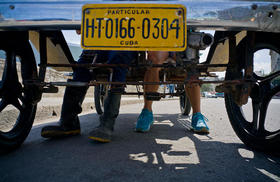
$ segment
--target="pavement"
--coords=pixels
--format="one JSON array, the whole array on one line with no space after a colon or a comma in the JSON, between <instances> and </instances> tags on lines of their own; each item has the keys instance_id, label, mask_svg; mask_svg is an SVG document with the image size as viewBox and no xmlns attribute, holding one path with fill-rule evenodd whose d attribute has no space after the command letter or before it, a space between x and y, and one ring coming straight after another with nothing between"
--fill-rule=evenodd
<instances>
[{"instance_id":1,"label":"pavement","mask_svg":"<svg viewBox=\"0 0 280 182\"><path fill-rule=\"evenodd\" d=\"M33 125L49 122L47 121L51 120L58 120L60 116L61 112L61 108L63 101L63 97L61 96L59 97L43 97L39 103L37 105L37 109ZM9 105L1 112L0 119L2 121L0 124L0 130L3 131L10 130L10 129L14 124L15 123L18 116L19 112L14 106ZM86 97L82 105L82 113L80 114L90 113L94 113L97 111L95 110L94 97L90 95ZM122 105L132 104L137 103L143 103L143 97L140 98L136 97L122 97L121 104Z\"/></svg>"},{"instance_id":2,"label":"pavement","mask_svg":"<svg viewBox=\"0 0 280 182\"><path fill-rule=\"evenodd\" d=\"M280 181L280 157L251 150L242 143L233 131L228 119L223 99L208 98L210 99L202 99L203 114L209 119L210 135L195 135L189 128L191 118L180 115L179 100L163 100L153 104L155 121L149 133L140 133L134 132L135 123L143 104L139 103L123 105L120 110L120 114L117 118L112 143L102 144L88 140L88 133L99 124L97 114L93 112L84 113L79 116L81 124L81 135L64 139L52 140L45 139L40 136L41 129L47 124L38 124L33 127L28 137L21 147L15 151L0 157L0 182L16 182L20 181L35 182L46 182L50 181L61 182L70 182L74 181L85 182L122 182L127 181L140 182L147 181L156 182L161 181L174 182L213 182L271 182ZM279 117L278 110L280 102L276 101L274 106L276 114L274 117ZM58 118L48 121L56 122Z\"/></svg>"},{"instance_id":3,"label":"pavement","mask_svg":"<svg viewBox=\"0 0 280 182\"><path fill-rule=\"evenodd\" d=\"M39 103L38 102L36 114L34 122L35 125L47 122L50 120L56 119L60 116L62 103L63 103L63 97L43 97ZM82 106L82 113L80 114L96 113L94 101L94 96L91 95L87 95L84 100ZM121 106L126 105L140 103L144 103L144 100L142 96L141 97L135 96L122 96L121 101ZM160 100L175 100L179 99L176 97L172 97L174 98L165 98Z\"/></svg>"},{"instance_id":4,"label":"pavement","mask_svg":"<svg viewBox=\"0 0 280 182\"><path fill-rule=\"evenodd\" d=\"M63 101L63 95L58 95L56 98L55 96L43 95L42 99L41 100L37 105L37 109L33 125L42 124L42 123L46 123L52 120L58 120L60 116L61 112L61 108ZM17 109L10 105L9 105L1 112L0 119L2 121L0 124L0 130L3 131L9 130L14 124L16 122L16 118L18 117L19 112ZM88 94L85 98L82 105L82 113L80 114L92 113L96 113L94 101L94 97L92 93L88 93ZM121 103L121 105L125 105L139 103L144 103L143 97L133 96L122 96ZM168 98L169 100L172 99L178 99L176 98ZM162 100L166 100L168 99L164 99Z\"/></svg>"},{"instance_id":5,"label":"pavement","mask_svg":"<svg viewBox=\"0 0 280 182\"><path fill-rule=\"evenodd\" d=\"M63 97L45 97L38 103L37 107L36 118L35 116L34 124L39 123L43 122L41 121L52 119L58 117L56 116L60 116L61 108L63 100ZM84 101L82 105L83 113L96 112L95 107L94 101L94 97L88 96L87 96ZM143 97L140 98L136 97L122 97L121 104L122 105L132 104L137 103L143 103Z\"/></svg>"}]
</instances>

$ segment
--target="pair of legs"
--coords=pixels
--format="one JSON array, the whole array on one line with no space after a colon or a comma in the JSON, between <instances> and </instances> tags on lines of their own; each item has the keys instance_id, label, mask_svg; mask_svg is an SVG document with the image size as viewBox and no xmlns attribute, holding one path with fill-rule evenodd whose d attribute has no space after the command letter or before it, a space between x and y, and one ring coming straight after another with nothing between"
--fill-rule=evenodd
<instances>
[{"instance_id":1,"label":"pair of legs","mask_svg":"<svg viewBox=\"0 0 280 182\"><path fill-rule=\"evenodd\" d=\"M78 115L82 110L81 106L87 91L88 87L66 87L62 107L61 116L58 125L44 127L41 132L41 136L47 138L51 138L68 136L80 134L80 127ZM96 141L105 142L109 142L111 139L112 132L114 128L114 124L119 112L121 96L120 88L112 87L107 96L104 102L104 113L99 117L100 125L89 133L89 138ZM99 62L106 62L109 64L130 64L135 57L137 56L137 52L125 51L88 51L84 50L77 63L80 64L92 63L92 62L96 55L97 56L96 61ZM82 82L89 82L92 78L92 76L88 69L84 68L74 68L73 82L77 81ZM127 68L115 67L113 73L112 81L117 82L124 82L126 76Z\"/></svg>"},{"instance_id":2,"label":"pair of legs","mask_svg":"<svg viewBox=\"0 0 280 182\"><path fill-rule=\"evenodd\" d=\"M192 125L194 130L198 132L204 132L208 133L209 129L204 121L204 117L201 115L200 98L200 88L199 84L194 84L190 85L186 85L185 90L186 93L189 98L193 111ZM144 98L144 106L141 114L137 121L136 130L141 132L141 131L145 132L148 131L153 121L152 112L152 105L153 101L148 100ZM163 64L164 61L168 58L169 54L168 52L156 51L152 51L148 52L148 59L152 61L154 65L155 64ZM159 74L160 68L149 68L146 72L144 77L144 81L149 82L158 82L159 80ZM159 85L145 85L144 87L144 91L147 92L156 92L158 89ZM198 121L195 121L195 117L196 118L198 118L196 120L203 120L202 123Z\"/></svg>"},{"instance_id":3,"label":"pair of legs","mask_svg":"<svg viewBox=\"0 0 280 182\"><path fill-rule=\"evenodd\" d=\"M194 84L190 86L186 86L186 92L189 97L192 106L193 112L194 113L200 112L200 87L198 84ZM152 51L148 52L148 59L152 61L154 65L155 64L163 64L164 61L168 58L169 54L168 52L156 51ZM158 82L159 80L159 74L160 68L149 68L146 72L144 77L144 81L147 82ZM159 85L145 85L144 87L144 91L147 92L154 92L158 91ZM150 110L148 111L152 111L152 105L153 101L150 101L145 99L144 102L144 108Z\"/></svg>"}]
</instances>

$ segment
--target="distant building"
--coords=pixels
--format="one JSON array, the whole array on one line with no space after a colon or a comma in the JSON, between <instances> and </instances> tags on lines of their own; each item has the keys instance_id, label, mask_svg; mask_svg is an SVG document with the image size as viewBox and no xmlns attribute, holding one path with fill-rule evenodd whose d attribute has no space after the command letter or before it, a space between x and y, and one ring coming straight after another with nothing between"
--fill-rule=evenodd
<instances>
[{"instance_id":1,"label":"distant building","mask_svg":"<svg viewBox=\"0 0 280 182\"><path fill-rule=\"evenodd\" d=\"M280 70L280 54L279 54L276 52L271 50L270 52L271 58L271 72L275 72Z\"/></svg>"}]
</instances>

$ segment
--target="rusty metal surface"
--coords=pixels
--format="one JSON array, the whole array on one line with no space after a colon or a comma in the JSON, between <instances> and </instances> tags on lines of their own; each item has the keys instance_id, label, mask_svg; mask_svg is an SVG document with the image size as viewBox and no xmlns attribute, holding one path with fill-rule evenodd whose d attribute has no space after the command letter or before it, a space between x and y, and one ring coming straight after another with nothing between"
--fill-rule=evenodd
<instances>
[{"instance_id":1,"label":"rusty metal surface","mask_svg":"<svg viewBox=\"0 0 280 182\"><path fill-rule=\"evenodd\" d=\"M40 82L32 80L26 81L25 84L29 85L48 86L73 86L77 87L84 86L94 86L102 84L105 85L161 85L176 84L180 85L189 84L193 84L197 83L201 84L205 84L209 83L218 84L220 83L237 85L238 84L242 84L248 82L252 83L255 81L251 80L221 80L211 81L196 79L198 80L191 80L171 81L164 81L154 82L134 81L119 82L103 81L96 81L96 80L88 82Z\"/></svg>"},{"instance_id":2,"label":"rusty metal surface","mask_svg":"<svg viewBox=\"0 0 280 182\"><path fill-rule=\"evenodd\" d=\"M244 105L248 102L248 98L251 92L253 86L253 82L245 82L243 83L233 84L229 83L225 83L216 87L215 90L217 92L222 92L230 94L237 105L240 106Z\"/></svg>"},{"instance_id":3,"label":"rusty metal surface","mask_svg":"<svg viewBox=\"0 0 280 182\"><path fill-rule=\"evenodd\" d=\"M157 67L160 68L171 68L169 69L176 68L184 68L189 67L193 68L194 67L197 69L199 69L211 67L227 67L227 64L199 64L193 65L193 64L175 65L175 66L172 64L133 64L129 65L125 64L111 64L101 63L98 63L94 64L46 64L45 66L52 67L77 67L90 68L112 68L117 67L134 68L134 67L141 68ZM44 65L41 64L41 66L44 66Z\"/></svg>"}]
</instances>

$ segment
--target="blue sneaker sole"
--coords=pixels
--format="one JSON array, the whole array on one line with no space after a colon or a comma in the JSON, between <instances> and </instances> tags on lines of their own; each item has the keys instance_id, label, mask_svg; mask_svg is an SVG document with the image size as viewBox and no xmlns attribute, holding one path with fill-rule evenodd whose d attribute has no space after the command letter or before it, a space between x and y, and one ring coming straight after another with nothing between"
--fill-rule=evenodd
<instances>
[{"instance_id":1,"label":"blue sneaker sole","mask_svg":"<svg viewBox=\"0 0 280 182\"><path fill-rule=\"evenodd\" d=\"M137 132L146 133L150 131L151 126L151 124L149 128L145 130L140 128L135 128L136 133ZM153 123L152 122L152 124L153 124Z\"/></svg>"},{"instance_id":2,"label":"blue sneaker sole","mask_svg":"<svg viewBox=\"0 0 280 182\"><path fill-rule=\"evenodd\" d=\"M134 130L137 132L146 133L150 131L150 128L146 130L141 129L137 128Z\"/></svg>"}]
</instances>

